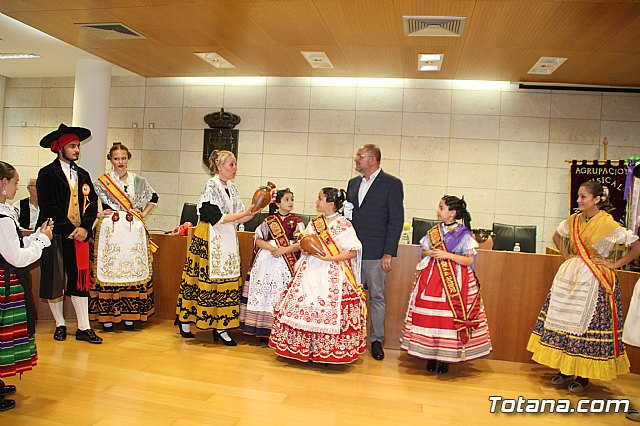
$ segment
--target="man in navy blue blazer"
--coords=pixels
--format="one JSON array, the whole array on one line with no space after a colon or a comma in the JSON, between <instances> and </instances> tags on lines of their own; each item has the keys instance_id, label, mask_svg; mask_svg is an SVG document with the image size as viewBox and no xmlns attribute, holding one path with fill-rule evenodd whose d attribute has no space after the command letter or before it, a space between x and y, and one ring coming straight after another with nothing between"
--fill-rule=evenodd
<instances>
[{"instance_id":1,"label":"man in navy blue blazer","mask_svg":"<svg viewBox=\"0 0 640 426\"><path fill-rule=\"evenodd\" d=\"M384 334L385 302L384 297L384 282L387 273L391 271L393 258L397 256L398 245L404 222L403 187L401 180L385 172L380 168L381 152L377 145L368 144L362 146L355 155L355 168L361 175L353 178L348 182L347 193L348 201L353 204L352 223L363 246L362 275L362 282L367 285L369 293L369 309L371 320L370 340L372 357L377 360L381 360L385 357L382 345Z\"/></svg>"}]
</instances>

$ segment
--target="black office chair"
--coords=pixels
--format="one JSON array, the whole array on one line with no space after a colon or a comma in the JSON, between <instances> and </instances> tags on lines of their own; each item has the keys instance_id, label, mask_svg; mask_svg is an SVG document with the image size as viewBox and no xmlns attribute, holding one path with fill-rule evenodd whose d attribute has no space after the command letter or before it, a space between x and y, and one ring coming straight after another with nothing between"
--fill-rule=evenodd
<instances>
[{"instance_id":1,"label":"black office chair","mask_svg":"<svg viewBox=\"0 0 640 426\"><path fill-rule=\"evenodd\" d=\"M192 223L195 226L198 222L197 205L192 203L184 203L181 214L180 221L180 225L188 221Z\"/></svg>"},{"instance_id":2,"label":"black office chair","mask_svg":"<svg viewBox=\"0 0 640 426\"><path fill-rule=\"evenodd\" d=\"M296 214L297 217L301 219L304 224L305 227L305 229L309 222L315 215L300 214Z\"/></svg>"},{"instance_id":3,"label":"black office chair","mask_svg":"<svg viewBox=\"0 0 640 426\"><path fill-rule=\"evenodd\" d=\"M536 251L536 238L537 226L524 226L495 223L493 225L493 231L495 235L494 239L493 250L513 251L515 244L519 243L522 252L535 253Z\"/></svg>"},{"instance_id":4,"label":"black office chair","mask_svg":"<svg viewBox=\"0 0 640 426\"><path fill-rule=\"evenodd\" d=\"M250 232L254 232L257 227L263 222L265 218L269 215L268 212L260 212L248 221L244 223L244 230Z\"/></svg>"},{"instance_id":5,"label":"black office chair","mask_svg":"<svg viewBox=\"0 0 640 426\"><path fill-rule=\"evenodd\" d=\"M426 235L428 230L439 223L439 220L427 219L414 217L412 220L412 244L419 244L422 237Z\"/></svg>"}]
</instances>

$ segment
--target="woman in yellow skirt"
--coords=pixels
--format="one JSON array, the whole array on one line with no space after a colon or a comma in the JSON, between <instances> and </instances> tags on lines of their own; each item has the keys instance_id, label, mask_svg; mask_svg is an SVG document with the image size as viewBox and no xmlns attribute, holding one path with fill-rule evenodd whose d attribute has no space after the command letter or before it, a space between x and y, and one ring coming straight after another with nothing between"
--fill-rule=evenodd
<instances>
[{"instance_id":1,"label":"woman in yellow skirt","mask_svg":"<svg viewBox=\"0 0 640 426\"><path fill-rule=\"evenodd\" d=\"M237 170L237 162L233 152L222 150L211 153L209 161L213 177L206 183L197 206L200 219L196 227L189 247L180 285L176 311L177 317L175 321L183 338L192 338L191 323L201 329L212 329L214 342L221 340L226 346L236 346L236 342L230 337L226 330L239 327L240 298L241 294L241 274L238 242L235 230L235 225L249 220L256 214L251 212L251 208L245 209L238 190L231 181L235 177Z\"/></svg>"},{"instance_id":2,"label":"woman in yellow skirt","mask_svg":"<svg viewBox=\"0 0 640 426\"><path fill-rule=\"evenodd\" d=\"M619 225L606 210L612 207L603 186L595 181L587 181L580 186L577 201L580 212L573 215L559 225L553 239L565 259L557 273L526 348L533 353L532 360L560 371L551 378L551 384L560 385L569 382L568 389L573 392L580 392L586 389L590 379L610 380L629 372L629 361L621 339L624 321L619 287L614 270L627 264L640 254L640 244L636 235ZM631 246L630 251L619 259L615 259L615 245Z\"/></svg>"}]
</instances>

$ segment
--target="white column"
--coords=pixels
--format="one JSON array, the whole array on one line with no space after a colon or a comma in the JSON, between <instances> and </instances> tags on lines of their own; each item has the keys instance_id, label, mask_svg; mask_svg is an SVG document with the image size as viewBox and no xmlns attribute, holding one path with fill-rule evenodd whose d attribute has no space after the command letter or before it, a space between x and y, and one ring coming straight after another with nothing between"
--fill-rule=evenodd
<instances>
[{"instance_id":1,"label":"white column","mask_svg":"<svg viewBox=\"0 0 640 426\"><path fill-rule=\"evenodd\" d=\"M76 68L73 111L73 126L78 126L90 129L92 133L91 141L82 144L79 164L89 172L93 181L105 171L109 107L111 76L111 64L102 60L90 59L81 59L76 62Z\"/></svg>"},{"instance_id":2,"label":"white column","mask_svg":"<svg viewBox=\"0 0 640 426\"><path fill-rule=\"evenodd\" d=\"M0 106L2 106L2 111L5 111L5 102L6 104L5 94L6 82L7 78L0 75ZM3 147L3 133L2 129L4 129L4 112L0 116L0 158L5 158L2 157Z\"/></svg>"}]
</instances>

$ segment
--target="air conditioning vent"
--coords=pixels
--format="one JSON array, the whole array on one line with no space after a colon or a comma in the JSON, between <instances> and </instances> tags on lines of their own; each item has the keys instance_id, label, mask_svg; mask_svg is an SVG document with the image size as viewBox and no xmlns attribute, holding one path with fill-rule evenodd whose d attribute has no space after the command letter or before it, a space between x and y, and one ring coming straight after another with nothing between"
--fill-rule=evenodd
<instances>
[{"instance_id":1,"label":"air conditioning vent","mask_svg":"<svg viewBox=\"0 0 640 426\"><path fill-rule=\"evenodd\" d=\"M433 16L404 16L403 18L405 35L410 36L461 36L464 30L467 17Z\"/></svg>"},{"instance_id":2,"label":"air conditioning vent","mask_svg":"<svg viewBox=\"0 0 640 426\"><path fill-rule=\"evenodd\" d=\"M108 40L127 39L144 39L145 37L132 29L121 23L96 23L92 24L75 24L89 31L94 35L100 38Z\"/></svg>"}]
</instances>

